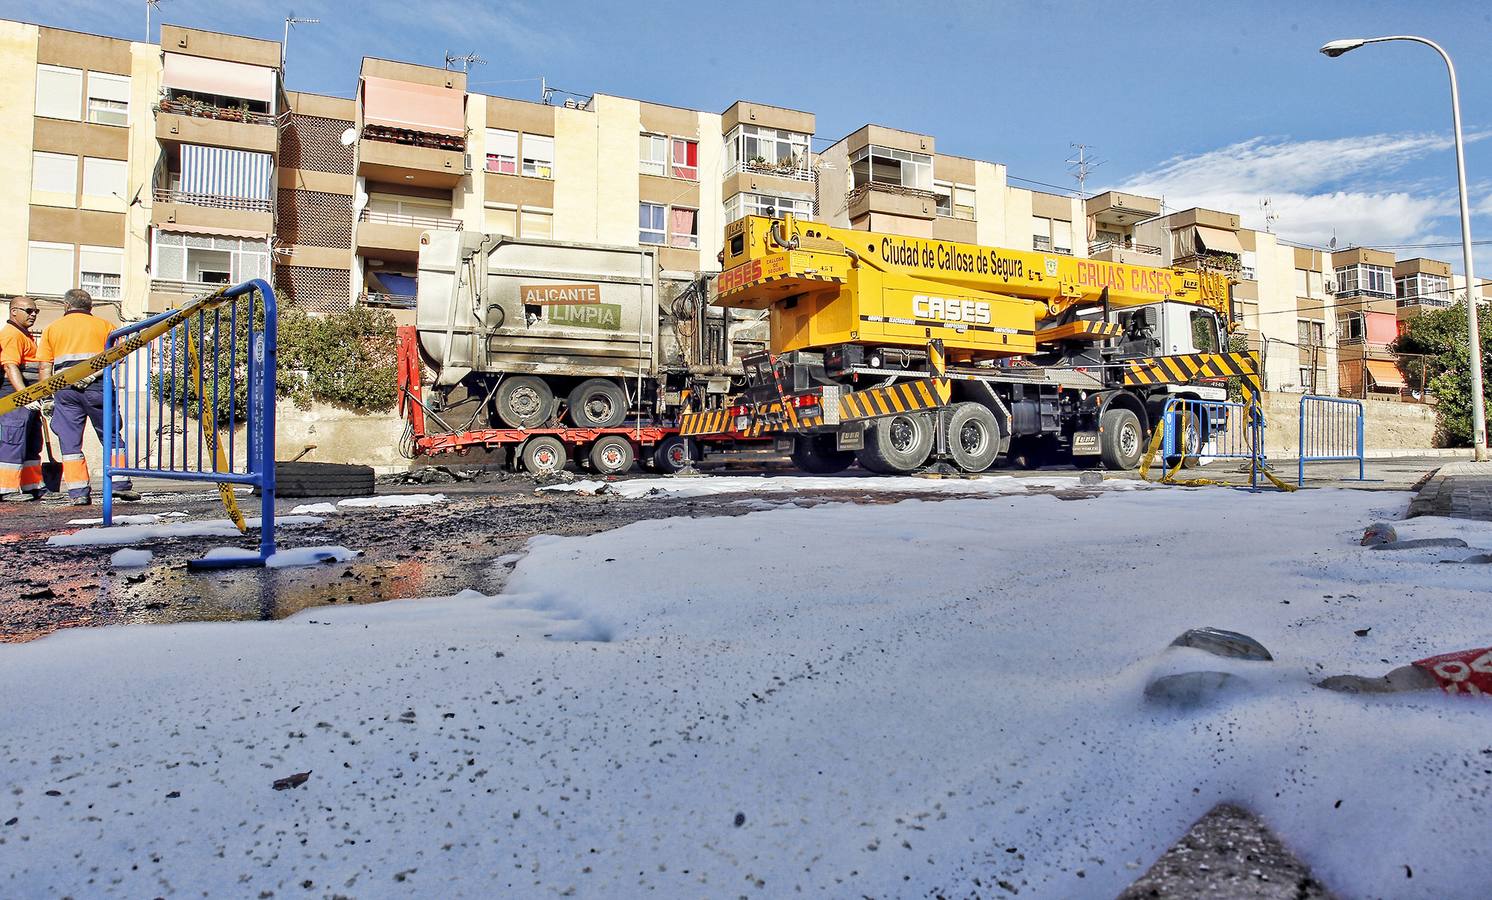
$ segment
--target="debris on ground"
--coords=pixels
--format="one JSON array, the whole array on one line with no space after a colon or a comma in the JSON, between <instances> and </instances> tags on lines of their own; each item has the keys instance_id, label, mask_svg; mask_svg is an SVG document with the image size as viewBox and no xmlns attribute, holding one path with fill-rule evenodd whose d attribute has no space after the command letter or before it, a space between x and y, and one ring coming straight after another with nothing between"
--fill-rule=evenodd
<instances>
[{"instance_id":1,"label":"debris on ground","mask_svg":"<svg viewBox=\"0 0 1492 900\"><path fill-rule=\"evenodd\" d=\"M1382 676L1336 675L1318 682L1319 687L1347 693L1388 693L1425 690L1438 688L1449 694L1462 694L1487 698L1492 697L1492 647L1484 647L1433 656L1394 669Z\"/></svg>"},{"instance_id":2,"label":"debris on ground","mask_svg":"<svg viewBox=\"0 0 1492 900\"><path fill-rule=\"evenodd\" d=\"M377 477L377 483L383 485L443 484L472 482L477 483L490 483L506 481L517 476L512 473L493 468L469 468L459 469L442 465L419 468Z\"/></svg>"},{"instance_id":3,"label":"debris on ground","mask_svg":"<svg viewBox=\"0 0 1492 900\"><path fill-rule=\"evenodd\" d=\"M306 771L275 780L272 785L273 789L279 791L296 788L307 782L311 774L311 771Z\"/></svg>"},{"instance_id":4,"label":"debris on ground","mask_svg":"<svg viewBox=\"0 0 1492 900\"><path fill-rule=\"evenodd\" d=\"M1360 541L1360 546L1369 546L1392 543L1398 540L1396 529L1390 523L1379 522L1368 525Z\"/></svg>"}]
</instances>

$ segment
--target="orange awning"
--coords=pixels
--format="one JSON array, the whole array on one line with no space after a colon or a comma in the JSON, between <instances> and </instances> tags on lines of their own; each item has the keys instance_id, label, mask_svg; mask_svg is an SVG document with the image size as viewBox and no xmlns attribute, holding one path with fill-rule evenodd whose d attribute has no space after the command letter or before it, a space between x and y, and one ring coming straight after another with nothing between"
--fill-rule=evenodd
<instances>
[{"instance_id":1,"label":"orange awning","mask_svg":"<svg viewBox=\"0 0 1492 900\"><path fill-rule=\"evenodd\" d=\"M465 135L464 94L457 90L369 76L363 76L363 124L461 137Z\"/></svg>"},{"instance_id":2,"label":"orange awning","mask_svg":"<svg viewBox=\"0 0 1492 900\"><path fill-rule=\"evenodd\" d=\"M1399 390L1405 387L1404 378L1395 364L1389 361L1375 360L1367 360L1366 365L1368 374L1376 387Z\"/></svg>"}]
</instances>

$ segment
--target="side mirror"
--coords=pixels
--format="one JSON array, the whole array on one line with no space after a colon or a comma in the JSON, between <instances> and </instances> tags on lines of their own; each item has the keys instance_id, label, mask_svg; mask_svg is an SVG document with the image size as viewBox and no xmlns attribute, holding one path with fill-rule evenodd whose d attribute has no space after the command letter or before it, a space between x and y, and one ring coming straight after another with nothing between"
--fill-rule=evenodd
<instances>
[{"instance_id":1,"label":"side mirror","mask_svg":"<svg viewBox=\"0 0 1492 900\"><path fill-rule=\"evenodd\" d=\"M1159 311L1154 307L1148 307L1139 311L1142 325L1146 328L1153 329L1157 327L1159 323Z\"/></svg>"}]
</instances>

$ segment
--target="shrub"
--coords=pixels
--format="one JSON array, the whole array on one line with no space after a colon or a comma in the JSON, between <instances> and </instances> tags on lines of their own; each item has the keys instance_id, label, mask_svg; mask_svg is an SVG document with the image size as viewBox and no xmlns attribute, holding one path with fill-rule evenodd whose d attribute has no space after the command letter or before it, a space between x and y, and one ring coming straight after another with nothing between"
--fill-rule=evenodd
<instances>
[{"instance_id":1,"label":"shrub","mask_svg":"<svg viewBox=\"0 0 1492 900\"><path fill-rule=\"evenodd\" d=\"M394 317L390 312L359 305L346 312L314 317L293 305L280 312L278 338L280 391L304 410L314 400L358 412L382 412L393 408L396 385L397 338Z\"/></svg>"},{"instance_id":2,"label":"shrub","mask_svg":"<svg viewBox=\"0 0 1492 900\"><path fill-rule=\"evenodd\" d=\"M1408 383L1417 386L1423 383L1436 398L1437 429L1442 442L1448 446L1470 446L1472 434L1470 363L1466 309L1463 301L1450 308L1425 312L1407 321L1404 332L1388 347L1393 352L1401 355L1398 364ZM1492 323L1488 323L1489 314L1479 309L1480 346L1484 372L1492 373Z\"/></svg>"}]
</instances>

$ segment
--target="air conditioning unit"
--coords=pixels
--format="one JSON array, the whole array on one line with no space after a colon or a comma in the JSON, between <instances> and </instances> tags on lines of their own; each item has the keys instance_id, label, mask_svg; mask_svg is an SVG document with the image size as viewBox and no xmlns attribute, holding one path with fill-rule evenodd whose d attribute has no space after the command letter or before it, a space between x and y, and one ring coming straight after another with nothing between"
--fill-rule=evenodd
<instances>
[{"instance_id":1,"label":"air conditioning unit","mask_svg":"<svg viewBox=\"0 0 1492 900\"><path fill-rule=\"evenodd\" d=\"M1333 280L1327 279L1323 282L1324 291L1329 294L1335 294L1337 291L1337 285Z\"/></svg>"}]
</instances>

